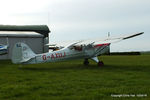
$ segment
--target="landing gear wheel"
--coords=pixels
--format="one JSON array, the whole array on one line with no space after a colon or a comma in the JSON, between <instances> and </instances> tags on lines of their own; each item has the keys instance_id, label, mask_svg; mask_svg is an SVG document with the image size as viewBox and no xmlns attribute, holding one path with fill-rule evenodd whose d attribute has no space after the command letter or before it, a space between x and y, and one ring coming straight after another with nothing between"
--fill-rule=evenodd
<instances>
[{"instance_id":1,"label":"landing gear wheel","mask_svg":"<svg viewBox=\"0 0 150 100\"><path fill-rule=\"evenodd\" d=\"M85 59L83 64L87 66L88 64L89 66L89 62L88 59Z\"/></svg>"},{"instance_id":2,"label":"landing gear wheel","mask_svg":"<svg viewBox=\"0 0 150 100\"><path fill-rule=\"evenodd\" d=\"M98 66L103 67L101 66L105 66L104 65L103 61L99 61L98 64Z\"/></svg>"}]
</instances>

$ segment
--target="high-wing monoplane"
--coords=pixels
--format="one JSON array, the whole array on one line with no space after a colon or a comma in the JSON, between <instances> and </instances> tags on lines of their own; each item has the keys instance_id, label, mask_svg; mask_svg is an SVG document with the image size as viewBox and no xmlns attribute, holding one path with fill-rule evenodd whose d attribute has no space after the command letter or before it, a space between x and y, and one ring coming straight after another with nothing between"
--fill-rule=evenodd
<instances>
[{"instance_id":1,"label":"high-wing monoplane","mask_svg":"<svg viewBox=\"0 0 150 100\"><path fill-rule=\"evenodd\" d=\"M9 46L9 42L7 37L6 41L7 39L7 44L3 45L5 44L0 44L0 55L3 55L8 53Z\"/></svg>"},{"instance_id":2,"label":"high-wing monoplane","mask_svg":"<svg viewBox=\"0 0 150 100\"><path fill-rule=\"evenodd\" d=\"M0 44L0 55L3 55L8 53L8 45L6 45Z\"/></svg>"},{"instance_id":3,"label":"high-wing monoplane","mask_svg":"<svg viewBox=\"0 0 150 100\"><path fill-rule=\"evenodd\" d=\"M100 62L97 56L98 56L102 54L107 52L111 43L120 42L118 41L124 40L140 35L144 33L145 32L140 32L138 33L130 34L122 36L116 37L113 38L109 37L105 39L96 39L82 40L71 43L70 44L63 47L59 48L59 50L52 51L47 53L39 54L35 54L30 48L27 44L23 43L20 42L15 44L12 53L12 62L16 64L34 64L38 63L55 62L68 60L75 59L84 59L84 65L88 65L89 63L88 59L92 59L94 61L100 66L104 65L104 64L101 60Z\"/></svg>"}]
</instances>

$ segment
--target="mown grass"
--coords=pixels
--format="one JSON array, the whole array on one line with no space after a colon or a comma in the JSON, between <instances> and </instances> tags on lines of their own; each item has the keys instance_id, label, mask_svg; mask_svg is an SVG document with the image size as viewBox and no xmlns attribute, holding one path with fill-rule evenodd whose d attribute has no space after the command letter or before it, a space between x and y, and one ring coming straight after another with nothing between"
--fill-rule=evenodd
<instances>
[{"instance_id":1,"label":"mown grass","mask_svg":"<svg viewBox=\"0 0 150 100\"><path fill-rule=\"evenodd\" d=\"M83 60L67 61L68 62L50 63L30 65L17 65L13 64L9 61L0 61L0 100L109 100L113 99L124 100L128 99L133 100L149 100L150 98L150 55L141 55L139 56L102 56L99 58L105 62L105 66L100 68L95 62L91 61L89 66L82 66ZM131 94L136 95L141 94L145 94L148 96L140 97L136 97L138 96L132 97L111 97L115 94L118 95L125 94L129 95Z\"/></svg>"}]
</instances>

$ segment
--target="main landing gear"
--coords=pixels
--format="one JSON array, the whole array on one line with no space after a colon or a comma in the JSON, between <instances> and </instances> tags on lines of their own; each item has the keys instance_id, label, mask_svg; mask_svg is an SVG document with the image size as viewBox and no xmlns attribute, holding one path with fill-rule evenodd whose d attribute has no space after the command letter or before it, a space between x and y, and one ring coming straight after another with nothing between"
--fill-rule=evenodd
<instances>
[{"instance_id":1,"label":"main landing gear","mask_svg":"<svg viewBox=\"0 0 150 100\"><path fill-rule=\"evenodd\" d=\"M98 63L96 64L101 67L105 65L104 64L103 61L99 61L97 57L92 57L94 58L90 58L94 61ZM87 66L88 64L89 66L89 62L87 58L85 59L83 64Z\"/></svg>"},{"instance_id":2,"label":"main landing gear","mask_svg":"<svg viewBox=\"0 0 150 100\"><path fill-rule=\"evenodd\" d=\"M89 65L89 63L88 59L85 59L84 61L84 65L87 65L85 66Z\"/></svg>"},{"instance_id":3,"label":"main landing gear","mask_svg":"<svg viewBox=\"0 0 150 100\"><path fill-rule=\"evenodd\" d=\"M100 61L96 64L101 67L101 66L105 66L104 65L103 61Z\"/></svg>"}]
</instances>

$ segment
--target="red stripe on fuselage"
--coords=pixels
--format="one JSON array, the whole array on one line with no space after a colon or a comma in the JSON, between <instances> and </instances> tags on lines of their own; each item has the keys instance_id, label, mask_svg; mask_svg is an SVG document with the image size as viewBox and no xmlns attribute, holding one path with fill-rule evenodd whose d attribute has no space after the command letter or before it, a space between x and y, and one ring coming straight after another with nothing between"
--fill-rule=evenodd
<instances>
[{"instance_id":1,"label":"red stripe on fuselage","mask_svg":"<svg viewBox=\"0 0 150 100\"><path fill-rule=\"evenodd\" d=\"M95 48L103 46L107 46L111 44L110 43L107 43L103 44L98 44L94 46Z\"/></svg>"}]
</instances>

